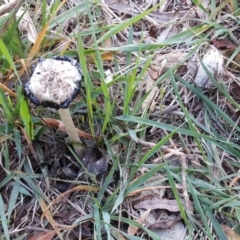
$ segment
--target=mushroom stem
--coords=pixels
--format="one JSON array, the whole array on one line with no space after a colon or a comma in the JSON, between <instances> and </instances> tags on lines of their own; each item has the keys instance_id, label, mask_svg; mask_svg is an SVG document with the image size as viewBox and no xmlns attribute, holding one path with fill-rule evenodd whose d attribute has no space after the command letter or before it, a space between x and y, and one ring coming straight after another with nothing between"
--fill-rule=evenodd
<instances>
[{"instance_id":1,"label":"mushroom stem","mask_svg":"<svg viewBox=\"0 0 240 240\"><path fill-rule=\"evenodd\" d=\"M74 141L73 144L73 147L78 157L82 158L84 153L84 148L79 145L78 143L81 143L79 136L77 132L71 116L70 112L68 108L64 109L60 108L58 111L61 118L63 122L67 133L70 139L70 140ZM77 144L74 143L75 141Z\"/></svg>"}]
</instances>

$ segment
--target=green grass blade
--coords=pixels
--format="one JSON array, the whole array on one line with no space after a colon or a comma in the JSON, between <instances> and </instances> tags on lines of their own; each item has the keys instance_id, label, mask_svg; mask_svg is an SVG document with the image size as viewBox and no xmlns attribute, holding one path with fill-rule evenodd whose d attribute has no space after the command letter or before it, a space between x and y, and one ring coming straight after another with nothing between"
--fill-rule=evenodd
<instances>
[{"instance_id":1,"label":"green grass blade","mask_svg":"<svg viewBox=\"0 0 240 240\"><path fill-rule=\"evenodd\" d=\"M20 189L20 182L19 184L20 180L18 176L17 176L14 183L12 191L10 197L8 209L8 221L10 222L11 215L14 208L16 204Z\"/></svg>"},{"instance_id":2,"label":"green grass blade","mask_svg":"<svg viewBox=\"0 0 240 240\"><path fill-rule=\"evenodd\" d=\"M128 116L119 116L114 118L127 122L134 122L140 124L144 124L147 126L158 127L156 128L164 129L168 131L172 131L186 135L205 139L215 143L218 147L232 154L237 157L240 157L240 151L236 150L236 148L240 150L239 146L233 143L229 144L227 144L224 140L211 137L197 132L182 128L163 123L141 118L140 117Z\"/></svg>"},{"instance_id":3,"label":"green grass blade","mask_svg":"<svg viewBox=\"0 0 240 240\"><path fill-rule=\"evenodd\" d=\"M29 139L33 139L34 138L33 129L33 125L29 109L27 101L25 97L23 95L21 98L21 104L20 111L21 117L23 121L24 125L24 127L29 138Z\"/></svg>"},{"instance_id":4,"label":"green grass blade","mask_svg":"<svg viewBox=\"0 0 240 240\"><path fill-rule=\"evenodd\" d=\"M174 36L169 38L162 42L162 44L164 44L168 45L182 43L192 37L194 37L198 36L202 33L213 27L214 24L210 25L211 24L207 25L206 24L204 25L197 26L185 31L178 34Z\"/></svg>"},{"instance_id":5,"label":"green grass blade","mask_svg":"<svg viewBox=\"0 0 240 240\"><path fill-rule=\"evenodd\" d=\"M130 26L139 20L143 18L153 11L157 9L161 3L158 4L146 11L128 20L125 20L124 22L113 27L106 33L101 37L98 39L97 43L99 44L103 42L107 39L110 38L116 34L121 31L125 28Z\"/></svg>"},{"instance_id":6,"label":"green grass blade","mask_svg":"<svg viewBox=\"0 0 240 240\"><path fill-rule=\"evenodd\" d=\"M145 226L139 224L135 221L132 220L128 218L122 217L119 219L119 216L113 216L112 214L111 219L115 221L120 221L129 225L135 226L141 228L139 229L143 229L148 235L150 237L154 240L161 240L161 238L157 235L148 229L144 227ZM139 238L134 236L131 236L122 231L121 232L118 228L118 230L122 235L127 237L128 239L135 240L139 240Z\"/></svg>"},{"instance_id":7,"label":"green grass blade","mask_svg":"<svg viewBox=\"0 0 240 240\"><path fill-rule=\"evenodd\" d=\"M98 204L97 200L95 200L95 203L93 207L94 219L95 223L94 221L94 234L96 238L95 239L103 240L102 239L101 228L101 224L100 213L99 211L100 209L99 202Z\"/></svg>"},{"instance_id":8,"label":"green grass blade","mask_svg":"<svg viewBox=\"0 0 240 240\"><path fill-rule=\"evenodd\" d=\"M6 46L0 38L0 51L7 60L17 77L18 77L18 73L16 69L16 67L13 61L12 57L9 52Z\"/></svg>"},{"instance_id":9,"label":"green grass blade","mask_svg":"<svg viewBox=\"0 0 240 240\"><path fill-rule=\"evenodd\" d=\"M133 181L130 185L126 187L125 193L125 197L126 196L132 192L133 191L139 189L139 187L143 185L145 183L157 172L163 169L163 168L165 164L161 164L157 166L152 169L146 173L140 176L137 180Z\"/></svg>"},{"instance_id":10,"label":"green grass blade","mask_svg":"<svg viewBox=\"0 0 240 240\"><path fill-rule=\"evenodd\" d=\"M83 2L78 4L74 7L66 11L65 11L61 14L54 18L50 21L49 29L51 29L57 26L61 26L66 20L67 19L69 19L75 16L76 18L79 14L80 13L85 13L86 11L86 2L88 2L89 5L92 5L92 3L88 1Z\"/></svg>"},{"instance_id":11,"label":"green grass blade","mask_svg":"<svg viewBox=\"0 0 240 240\"><path fill-rule=\"evenodd\" d=\"M211 231L208 225L208 223L202 207L200 202L196 193L197 193L195 189L193 187L189 178L187 176L187 182L189 186L189 190L191 193L191 195L193 199L195 207L195 210L198 212L205 227L206 232L205 232L210 240L213 240L214 239L211 233Z\"/></svg>"},{"instance_id":12,"label":"green grass blade","mask_svg":"<svg viewBox=\"0 0 240 240\"><path fill-rule=\"evenodd\" d=\"M18 129L14 128L14 140L16 145L16 149L18 154L18 158L21 159L22 152L22 148L21 137L20 133Z\"/></svg>"},{"instance_id":13,"label":"green grass blade","mask_svg":"<svg viewBox=\"0 0 240 240\"><path fill-rule=\"evenodd\" d=\"M5 116L10 124L14 125L13 109L10 108L7 97L6 96L4 91L0 88L0 105L2 105Z\"/></svg>"},{"instance_id":14,"label":"green grass blade","mask_svg":"<svg viewBox=\"0 0 240 240\"><path fill-rule=\"evenodd\" d=\"M86 61L85 60L84 49L83 47L84 45L81 38L81 36L79 33L78 38L78 54L80 61L84 77L84 81L86 88L86 93L85 91L86 97L86 101L89 121L91 132L94 137L95 133L94 126L94 121L92 105L93 100L92 99L93 86L92 83L87 67Z\"/></svg>"},{"instance_id":15,"label":"green grass blade","mask_svg":"<svg viewBox=\"0 0 240 240\"><path fill-rule=\"evenodd\" d=\"M180 201L178 190L177 191L176 186L171 173L169 169L167 163L165 167L168 180L169 184L170 185L174 195L175 199L176 200L179 207L180 213L185 223L188 227L188 228L191 233L193 232L193 228L188 221L185 211L185 207L183 205L181 199ZM184 171L183 169L182 171Z\"/></svg>"},{"instance_id":16,"label":"green grass blade","mask_svg":"<svg viewBox=\"0 0 240 240\"><path fill-rule=\"evenodd\" d=\"M110 225L110 216L108 212L104 212L103 210L102 214L104 223L105 230L107 234L109 240L110 238L111 240Z\"/></svg>"},{"instance_id":17,"label":"green grass blade","mask_svg":"<svg viewBox=\"0 0 240 240\"><path fill-rule=\"evenodd\" d=\"M189 127L189 128L192 132L196 132L196 130L193 124L192 119L192 118L189 113L186 109L183 103L177 87L176 82L172 71L170 68L170 76L172 85L176 96L179 104L184 113L186 121ZM198 138L196 137L195 136L194 140L196 143L198 148L201 152L202 155L205 160L206 158L206 157L202 146Z\"/></svg>"},{"instance_id":18,"label":"green grass blade","mask_svg":"<svg viewBox=\"0 0 240 240\"><path fill-rule=\"evenodd\" d=\"M6 239L9 240L10 240L10 237L8 228L8 224L5 213L4 208L5 210L3 199L1 193L0 195L0 209L1 225L2 225L5 236Z\"/></svg>"}]
</instances>

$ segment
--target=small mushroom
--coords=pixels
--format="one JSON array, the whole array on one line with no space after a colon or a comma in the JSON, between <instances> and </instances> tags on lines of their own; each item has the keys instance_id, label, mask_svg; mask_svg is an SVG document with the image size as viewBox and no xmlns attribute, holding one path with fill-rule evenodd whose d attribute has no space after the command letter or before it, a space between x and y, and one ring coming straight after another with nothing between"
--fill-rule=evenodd
<instances>
[{"instance_id":1,"label":"small mushroom","mask_svg":"<svg viewBox=\"0 0 240 240\"><path fill-rule=\"evenodd\" d=\"M31 102L38 106L41 105L45 107L50 107L58 110L60 116L65 126L68 135L71 140L81 143L79 137L74 125L68 106L80 92L80 83L83 78L82 70L78 62L70 57L62 56L57 56L52 59L44 59L40 58L38 64L33 69L33 73L29 81L26 83L24 88L26 96L30 99ZM74 149L77 155L83 157L83 148L78 145L73 144Z\"/></svg>"}]
</instances>

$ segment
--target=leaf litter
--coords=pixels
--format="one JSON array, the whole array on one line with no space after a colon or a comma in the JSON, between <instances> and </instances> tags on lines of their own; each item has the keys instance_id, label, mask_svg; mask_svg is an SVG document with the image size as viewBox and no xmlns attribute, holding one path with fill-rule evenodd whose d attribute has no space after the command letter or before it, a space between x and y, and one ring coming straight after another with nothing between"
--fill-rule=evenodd
<instances>
[{"instance_id":1,"label":"leaf litter","mask_svg":"<svg viewBox=\"0 0 240 240\"><path fill-rule=\"evenodd\" d=\"M240 103L238 96L239 88L239 65L235 64L234 71L225 65L227 56L221 48L236 50L235 42L207 39L213 33L206 31L205 39L202 32L189 35L188 30L194 27L201 27L201 23L209 18L210 1L206 0L197 6L192 1L166 1L148 15L133 24L133 44L152 42L161 45L151 54L152 60L150 66L142 77L141 84L137 87L129 107L132 111L143 95L149 93L135 114L141 116L148 112L149 119L158 123L170 124L176 128L188 129L188 122L190 118L195 120L191 128L195 128L196 132L209 135L213 134L215 139L226 136L228 140L220 138L222 142L237 143L239 111L231 100L222 93L226 89L236 102ZM163 139L167 137L171 131L159 127L149 126L145 129L146 135L139 135L139 129L134 129L136 136L127 136L123 124L111 126L111 132L105 137L111 141L111 150L119 159L118 171L107 180L105 175L107 167L111 168L116 163L109 161L108 153L96 153L95 143L101 140L100 134L92 136L88 124L81 125L81 136L90 138L87 147L87 158L91 164L86 166L92 178L83 177L85 173L80 165L73 160L71 154L62 140L63 134L48 127L53 127L64 132L64 127L61 121L50 116L43 118L48 126L38 119L39 132L44 131L39 142L43 153L27 151L28 164L24 169L32 169L31 174L41 174L40 168L37 162L38 158L46 159L51 180L51 191L42 178L36 178L38 189L48 199L47 203L42 199L37 203L24 198L24 209L16 208L12 220L31 235L40 231L40 217L48 219L47 229L56 229L49 232L49 239L57 232L60 239L62 228L73 239L80 235L91 238L94 230L92 217L95 191L100 191L106 180L109 184L102 203L109 207L108 197L116 195L115 189L123 188L130 170L126 168L127 164L139 164L133 160L142 158ZM201 185L209 204L219 197L218 193L209 189L208 183L223 181L224 184L216 187L224 186L226 177L235 174L239 159L232 155L224 148L218 148L206 139L189 136L176 132L145 161L146 166L140 166L134 176L133 184L151 171L150 165L168 163L173 169L173 174L180 200L188 213L198 221L199 217L196 204L190 192L187 177L191 177L192 184L199 190ZM185 224L165 171L161 170L161 175L155 173L137 189L133 190L123 197L115 214L119 213L139 223L138 227L126 222L112 223L115 228L109 229L113 236L118 236L117 228L122 231L126 230L129 235L148 239L152 239L140 226L150 229L161 239L183 239L191 234ZM102 50L118 46L119 52L108 54L102 58L106 77L105 83L110 85L109 90L111 99L116 105L114 110L117 116L123 114L125 100L121 92L124 92L124 84L119 87L118 79L121 83L133 66L140 74L142 69L141 63L136 67L136 53L132 53L132 63L126 64L126 54L121 52L121 47L128 44L130 28L126 27L100 45ZM156 5L158 1L111 1L107 0L99 5L102 12L101 25L120 24L129 19ZM76 49L76 41L68 41L68 35L75 31L77 20L81 22L81 30L87 30L91 27L86 13L60 24L49 32L60 33L53 44L55 52ZM41 30L38 29L38 39L35 34L35 21L23 30L28 32L27 36L21 35L24 40L34 43L26 63L26 67L39 51L46 35L48 24ZM96 89L100 86L99 73L96 69L94 54L88 64ZM76 1L65 1L64 8L55 15L60 16L80 3ZM196 232L195 237L199 239L209 239L203 227L207 228L201 219L198 223L202 225ZM221 208L217 208L213 218L221 224L227 220ZM168 74L170 69L172 73L187 82L185 86L180 80L173 83L170 75L159 81L164 74ZM191 55L191 51L199 39L210 42L198 47L198 53ZM90 33L84 40L84 47L90 47L94 41ZM234 27L228 39L239 38L240 32ZM11 159L17 159L12 146L4 144L6 150L11 153ZM225 84L226 88L221 91L213 84L212 77L220 84ZM230 12L231 7L228 5L218 13L218 21L225 12ZM105 109L105 98L98 94L98 105ZM221 239L215 225L212 234L215 239ZM239 186L235 177L229 178L231 186ZM222 226L228 236L237 236L225 226ZM166 44L176 36L180 37L175 44ZM202 89L201 95L192 87L196 85ZM220 110L213 110L209 104L215 103ZM113 62L114 58L120 63L117 69ZM93 182L97 187L85 188ZM25 222L20 221L25 215L29 217ZM132 153L128 151L128 146L134 146ZM238 224L234 217L231 226ZM229 118L235 121L236 125L231 125ZM16 164L11 164L11 169L15 170ZM11 236L19 237L17 231ZM28 223L32 225L32 230L27 227ZM222 175L223 169L229 175ZM96 121L97 128L101 128L100 124ZM38 233L39 238L46 233ZM223 24L231 25L230 20ZM24 144L29 140L23 137ZM48 51L43 47L44 55ZM144 52L148 58L149 51ZM146 59L143 54L140 59ZM191 115L186 115L186 109ZM100 179L95 178L99 173ZM85 113L84 118L89 118ZM43 115L54 115L49 113ZM212 198L207 196L213 194Z\"/></svg>"}]
</instances>

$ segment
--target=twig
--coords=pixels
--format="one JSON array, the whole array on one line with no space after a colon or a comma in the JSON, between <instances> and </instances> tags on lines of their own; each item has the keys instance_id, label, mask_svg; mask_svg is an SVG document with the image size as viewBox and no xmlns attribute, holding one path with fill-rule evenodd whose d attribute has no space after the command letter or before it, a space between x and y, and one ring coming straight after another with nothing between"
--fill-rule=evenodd
<instances>
[{"instance_id":1,"label":"twig","mask_svg":"<svg viewBox=\"0 0 240 240\"><path fill-rule=\"evenodd\" d=\"M133 139L139 144L145 147L153 147L157 145L155 143L147 142L138 138ZM172 153L179 156L180 155L184 154L177 150L171 149L165 146L161 146L160 149L163 151L165 151L169 153Z\"/></svg>"},{"instance_id":2,"label":"twig","mask_svg":"<svg viewBox=\"0 0 240 240\"><path fill-rule=\"evenodd\" d=\"M16 0L14 1L13 1L4 5L0 6L0 16L4 14L9 12L10 11L14 9L16 9L22 5L24 1L25 0Z\"/></svg>"},{"instance_id":3,"label":"twig","mask_svg":"<svg viewBox=\"0 0 240 240\"><path fill-rule=\"evenodd\" d=\"M179 104L175 104L175 105L168 107L167 107L164 109L156 111L150 115L152 117L161 115L168 114L172 112L178 108L179 106Z\"/></svg>"}]
</instances>

